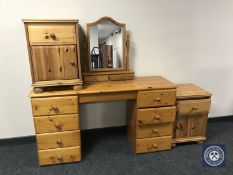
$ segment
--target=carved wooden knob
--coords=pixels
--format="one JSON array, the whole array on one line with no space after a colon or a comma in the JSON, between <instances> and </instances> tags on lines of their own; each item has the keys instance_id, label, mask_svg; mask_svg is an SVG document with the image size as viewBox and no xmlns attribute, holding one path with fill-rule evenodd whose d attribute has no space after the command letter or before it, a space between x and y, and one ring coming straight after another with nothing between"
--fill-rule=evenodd
<instances>
[{"instance_id":1,"label":"carved wooden knob","mask_svg":"<svg viewBox=\"0 0 233 175\"><path fill-rule=\"evenodd\" d=\"M157 144L153 144L152 147L154 148L158 148Z\"/></svg>"},{"instance_id":2,"label":"carved wooden knob","mask_svg":"<svg viewBox=\"0 0 233 175\"><path fill-rule=\"evenodd\" d=\"M154 102L155 101L156 102L160 102L161 100L159 97L155 98Z\"/></svg>"},{"instance_id":3,"label":"carved wooden knob","mask_svg":"<svg viewBox=\"0 0 233 175\"><path fill-rule=\"evenodd\" d=\"M54 40L58 39L57 38L55 34L50 34L50 37Z\"/></svg>"}]
</instances>

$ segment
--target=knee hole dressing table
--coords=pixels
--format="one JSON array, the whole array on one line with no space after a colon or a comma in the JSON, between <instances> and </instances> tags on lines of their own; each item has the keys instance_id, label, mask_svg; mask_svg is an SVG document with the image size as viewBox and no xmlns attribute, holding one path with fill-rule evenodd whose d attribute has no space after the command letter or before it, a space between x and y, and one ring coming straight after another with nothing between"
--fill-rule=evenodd
<instances>
[{"instance_id":1,"label":"knee hole dressing table","mask_svg":"<svg viewBox=\"0 0 233 175\"><path fill-rule=\"evenodd\" d=\"M210 106L210 100L211 94L195 85L189 84L177 85L160 76L134 77L134 72L129 69L128 57L129 55L129 37L126 33L126 29L125 24L117 22L109 17L103 17L93 23L87 24L87 39L83 40L84 59L82 67L80 59L79 33L78 20L24 20L31 71L33 91L30 93L37 145L39 165L47 165L81 161L82 146L81 137L80 122L81 118L78 104L122 100L127 100L127 119L128 135L129 141L132 146L134 153L143 153L161 151L170 149L179 143L193 141L201 143L206 139L205 135L207 124L207 119ZM69 85L74 89L68 90ZM84 85L82 79L84 79Z\"/></svg>"}]
</instances>

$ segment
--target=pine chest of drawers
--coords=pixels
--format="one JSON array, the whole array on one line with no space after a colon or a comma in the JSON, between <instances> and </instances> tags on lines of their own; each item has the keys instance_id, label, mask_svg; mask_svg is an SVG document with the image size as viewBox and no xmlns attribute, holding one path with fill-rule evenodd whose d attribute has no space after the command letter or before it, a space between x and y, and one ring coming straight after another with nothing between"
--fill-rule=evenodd
<instances>
[{"instance_id":1,"label":"pine chest of drawers","mask_svg":"<svg viewBox=\"0 0 233 175\"><path fill-rule=\"evenodd\" d=\"M175 105L176 101L176 89L166 89L162 90L156 90L142 91L138 91L137 98L136 102L128 102L128 114L129 118L128 127L128 133L129 139L133 147L134 153L142 153L158 151L167 150L171 149L172 142L173 128L174 123L176 114L176 109Z\"/></svg>"},{"instance_id":2,"label":"pine chest of drawers","mask_svg":"<svg viewBox=\"0 0 233 175\"><path fill-rule=\"evenodd\" d=\"M38 156L39 164L42 165L56 164L72 162L79 161L81 160L81 150L80 127L79 120L78 97L74 90L69 92L71 93L63 94L58 92L57 94L52 94L44 92L39 95L31 95L32 110L33 112L38 152Z\"/></svg>"},{"instance_id":3,"label":"pine chest of drawers","mask_svg":"<svg viewBox=\"0 0 233 175\"><path fill-rule=\"evenodd\" d=\"M29 57L31 69L32 82L32 86L38 91L42 91L41 87L53 86L68 85L72 85L75 89L81 88L82 80L80 65L80 51L79 47L78 20L29 20L25 19L23 21L25 25L26 36L27 40Z\"/></svg>"},{"instance_id":4,"label":"pine chest of drawers","mask_svg":"<svg viewBox=\"0 0 233 175\"><path fill-rule=\"evenodd\" d=\"M187 142L191 142L195 141L201 143L206 140L206 134L208 114L210 109L211 99L211 94L203 89L192 84L178 84L177 87L177 114L175 127L174 132L174 141L173 139L174 145L174 147L176 143Z\"/></svg>"}]
</instances>

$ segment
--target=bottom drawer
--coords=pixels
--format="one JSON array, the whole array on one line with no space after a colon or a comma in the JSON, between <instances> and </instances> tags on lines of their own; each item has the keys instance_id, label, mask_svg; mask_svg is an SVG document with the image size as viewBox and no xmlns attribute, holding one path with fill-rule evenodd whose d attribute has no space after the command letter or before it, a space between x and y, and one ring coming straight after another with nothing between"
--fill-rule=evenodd
<instances>
[{"instance_id":1,"label":"bottom drawer","mask_svg":"<svg viewBox=\"0 0 233 175\"><path fill-rule=\"evenodd\" d=\"M41 165L45 165L56 164L72 162L81 161L81 150L79 145L78 147L60 148L57 149L43 150L38 151L39 160L39 164Z\"/></svg>"},{"instance_id":2,"label":"bottom drawer","mask_svg":"<svg viewBox=\"0 0 233 175\"><path fill-rule=\"evenodd\" d=\"M141 139L137 139L136 142L136 153L140 153L151 152L158 151L167 150L171 149L172 137L170 136L165 136L163 137L153 138Z\"/></svg>"}]
</instances>

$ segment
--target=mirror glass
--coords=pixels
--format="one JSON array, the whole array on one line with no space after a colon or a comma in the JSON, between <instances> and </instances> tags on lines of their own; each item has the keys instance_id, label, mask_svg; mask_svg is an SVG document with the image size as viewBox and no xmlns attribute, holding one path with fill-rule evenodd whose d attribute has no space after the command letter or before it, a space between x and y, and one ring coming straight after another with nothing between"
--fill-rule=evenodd
<instances>
[{"instance_id":1,"label":"mirror glass","mask_svg":"<svg viewBox=\"0 0 233 175\"><path fill-rule=\"evenodd\" d=\"M110 68L123 68L123 52L124 32L124 28L120 26L117 25L111 21L107 19L103 20L99 23L95 25L90 26L89 31L89 49L90 53L91 69Z\"/></svg>"}]
</instances>

